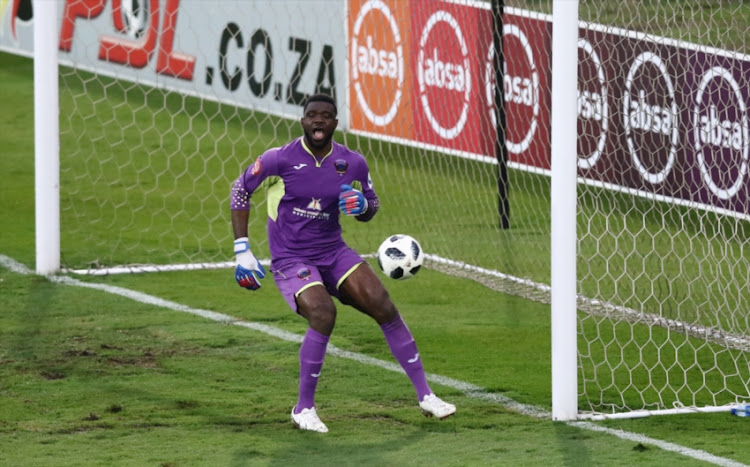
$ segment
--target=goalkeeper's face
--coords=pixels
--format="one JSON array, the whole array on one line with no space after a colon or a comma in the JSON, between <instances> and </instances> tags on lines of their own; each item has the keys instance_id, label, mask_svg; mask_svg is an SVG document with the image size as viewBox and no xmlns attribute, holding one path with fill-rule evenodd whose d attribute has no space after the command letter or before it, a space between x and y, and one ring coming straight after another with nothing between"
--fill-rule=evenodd
<instances>
[{"instance_id":1,"label":"goalkeeper's face","mask_svg":"<svg viewBox=\"0 0 750 467\"><path fill-rule=\"evenodd\" d=\"M338 123L336 116L336 109L332 104L322 101L315 101L308 104L305 109L305 113L301 120L306 144L311 148L320 150L327 149L331 142L333 135Z\"/></svg>"}]
</instances>

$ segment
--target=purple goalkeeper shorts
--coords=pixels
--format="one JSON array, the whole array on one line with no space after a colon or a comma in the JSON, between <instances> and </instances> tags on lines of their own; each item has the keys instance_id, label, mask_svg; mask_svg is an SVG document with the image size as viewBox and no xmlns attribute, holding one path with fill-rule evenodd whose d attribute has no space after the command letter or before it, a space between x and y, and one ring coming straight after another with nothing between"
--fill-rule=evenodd
<instances>
[{"instance_id":1,"label":"purple goalkeeper shorts","mask_svg":"<svg viewBox=\"0 0 750 467\"><path fill-rule=\"evenodd\" d=\"M283 260L272 262L271 269L275 283L288 304L297 313L296 297L304 290L316 284L321 284L325 286L330 295L339 298L338 288L345 279L364 261L362 257L349 247L344 246L334 251L329 255L321 259L314 261L302 258L287 258Z\"/></svg>"}]
</instances>

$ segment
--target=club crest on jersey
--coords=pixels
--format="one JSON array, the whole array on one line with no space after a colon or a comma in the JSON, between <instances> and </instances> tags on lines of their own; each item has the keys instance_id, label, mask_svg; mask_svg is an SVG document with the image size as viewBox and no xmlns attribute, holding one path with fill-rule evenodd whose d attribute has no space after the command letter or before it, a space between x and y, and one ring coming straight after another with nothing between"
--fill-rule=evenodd
<instances>
[{"instance_id":1,"label":"club crest on jersey","mask_svg":"<svg viewBox=\"0 0 750 467\"><path fill-rule=\"evenodd\" d=\"M348 168L348 162L345 160L341 159L337 159L334 164L335 164L335 168L338 174L341 175L345 174Z\"/></svg>"},{"instance_id":2,"label":"club crest on jersey","mask_svg":"<svg viewBox=\"0 0 750 467\"><path fill-rule=\"evenodd\" d=\"M309 280L311 273L309 269L305 267L306 268L302 268L297 271L297 277L300 279L305 280Z\"/></svg>"},{"instance_id":3,"label":"club crest on jersey","mask_svg":"<svg viewBox=\"0 0 750 467\"><path fill-rule=\"evenodd\" d=\"M262 168L261 160L259 157L252 166L251 169L251 173L253 176L257 175L261 172Z\"/></svg>"}]
</instances>

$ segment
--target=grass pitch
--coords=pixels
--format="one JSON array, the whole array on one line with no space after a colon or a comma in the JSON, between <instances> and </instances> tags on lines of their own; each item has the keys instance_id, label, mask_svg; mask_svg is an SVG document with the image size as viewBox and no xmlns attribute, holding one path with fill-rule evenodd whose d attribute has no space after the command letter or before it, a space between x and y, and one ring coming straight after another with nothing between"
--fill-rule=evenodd
<instances>
[{"instance_id":1,"label":"grass pitch","mask_svg":"<svg viewBox=\"0 0 750 467\"><path fill-rule=\"evenodd\" d=\"M317 398L320 415L332 431L325 435L294 430L288 416L296 397L298 343L237 324L249 323L301 338L306 326L286 308L271 282L255 294L235 287L229 271L167 273L59 283L1 268L0 290L4 311L0 320L0 464L5 465L518 465L706 465L702 461L660 448L640 439L624 439L535 416L527 409L548 410L549 374L545 307L510 297L496 296L472 281L461 281L427 270L409 287L391 287L392 291L417 339L435 392L458 405L457 415L442 422L422 417L407 377L386 367L393 362L376 324L351 309L343 308L331 343L350 357L327 356ZM725 415L702 415L601 423L596 426L618 428L668 442L683 449L691 446L725 459L748 460L740 446L749 433L746 420ZM449 288L457 291L439 297L454 302L439 307L417 294ZM189 312L214 311L239 321L228 325ZM497 401L508 397L529 404L519 412L517 406ZM167 300L165 307L143 302L146 296ZM455 381L481 387L481 391L464 391ZM132 291L133 299L110 293ZM108 290L90 289L105 284Z\"/></svg>"}]
</instances>

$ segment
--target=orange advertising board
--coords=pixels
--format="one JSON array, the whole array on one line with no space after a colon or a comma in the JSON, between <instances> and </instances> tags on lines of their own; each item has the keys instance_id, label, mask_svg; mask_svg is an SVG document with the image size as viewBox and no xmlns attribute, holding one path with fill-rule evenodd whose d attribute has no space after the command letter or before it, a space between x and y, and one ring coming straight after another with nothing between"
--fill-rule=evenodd
<instances>
[{"instance_id":1,"label":"orange advertising board","mask_svg":"<svg viewBox=\"0 0 750 467\"><path fill-rule=\"evenodd\" d=\"M349 3L350 64L349 79L350 125L353 129L412 140L413 134L410 74L412 67L410 49L410 2L395 0L354 0Z\"/></svg>"}]
</instances>

